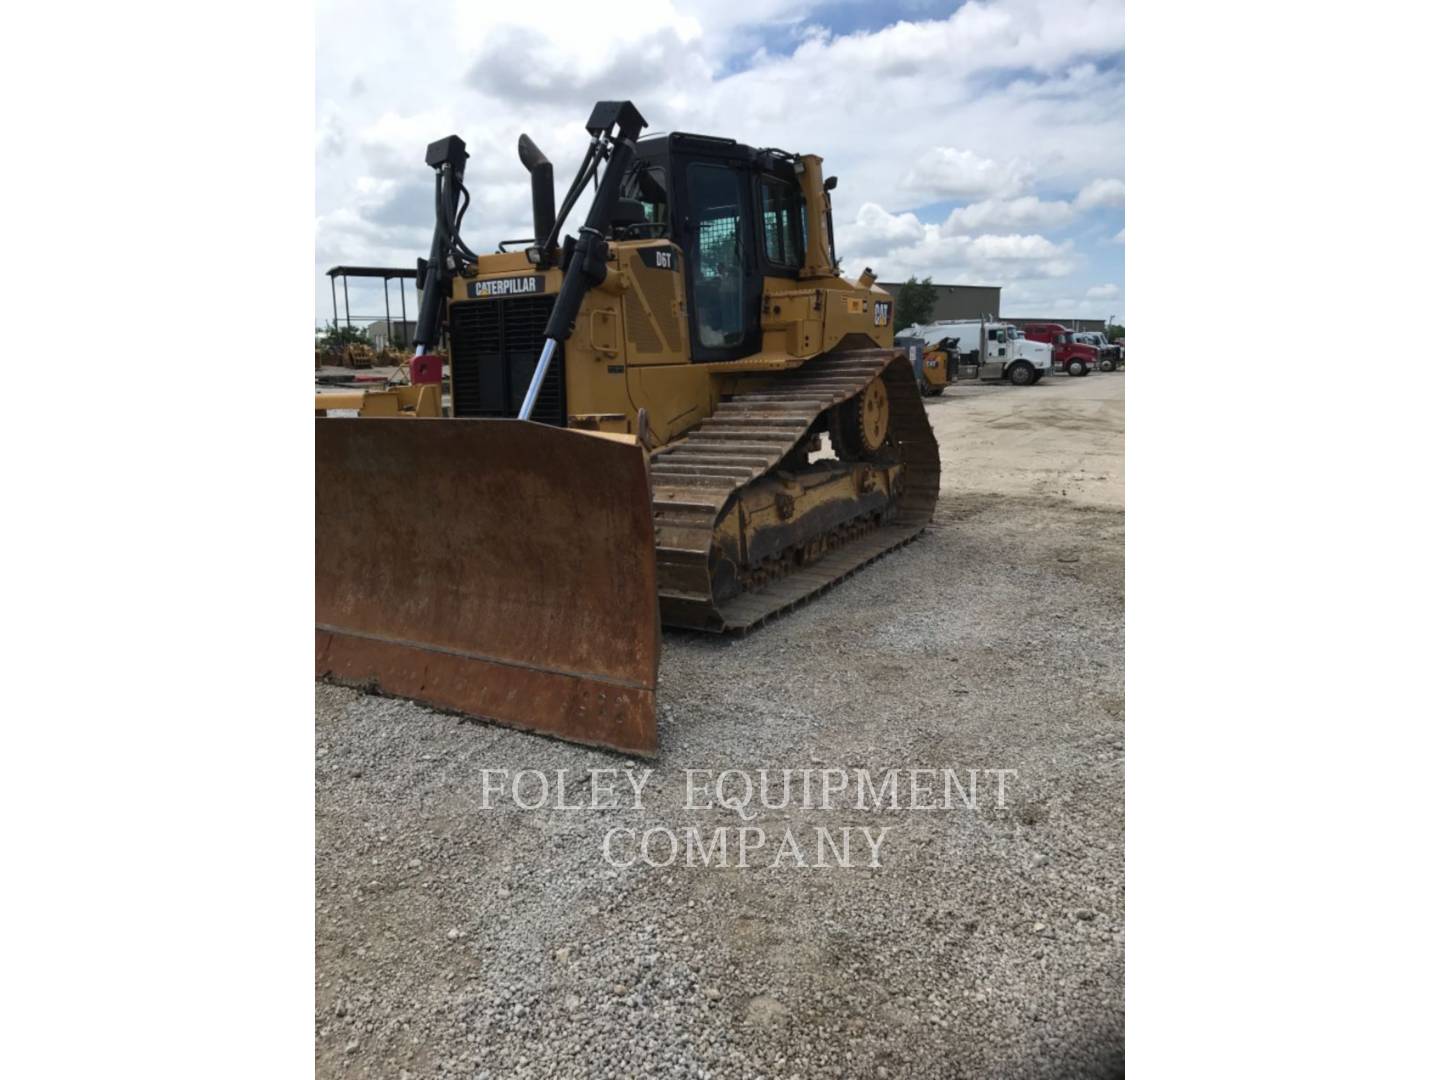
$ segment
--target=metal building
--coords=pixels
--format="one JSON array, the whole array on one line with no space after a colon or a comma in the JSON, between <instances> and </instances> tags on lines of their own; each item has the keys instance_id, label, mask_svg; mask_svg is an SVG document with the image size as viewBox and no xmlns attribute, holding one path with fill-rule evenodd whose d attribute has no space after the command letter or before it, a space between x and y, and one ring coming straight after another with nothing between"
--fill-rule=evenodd
<instances>
[{"instance_id":1,"label":"metal building","mask_svg":"<svg viewBox=\"0 0 1440 1080\"><path fill-rule=\"evenodd\" d=\"M1108 322L1104 319L1065 317L1001 315L1001 286L932 283L936 291L936 301L931 320L995 318L1018 325L1026 323L1056 323L1076 331L1104 332ZM903 282L877 282L879 286L894 296L898 294Z\"/></svg>"},{"instance_id":2,"label":"metal building","mask_svg":"<svg viewBox=\"0 0 1440 1080\"><path fill-rule=\"evenodd\" d=\"M416 324L413 319L404 321L397 319L390 320L378 319L364 328L373 348L377 351L390 347L405 349L413 347Z\"/></svg>"},{"instance_id":3,"label":"metal building","mask_svg":"<svg viewBox=\"0 0 1440 1080\"><path fill-rule=\"evenodd\" d=\"M936 303L931 315L932 320L953 319L970 319L996 316L1000 309L1001 286L932 283L936 291ZM903 282L876 282L879 286L894 296L898 294Z\"/></svg>"}]
</instances>

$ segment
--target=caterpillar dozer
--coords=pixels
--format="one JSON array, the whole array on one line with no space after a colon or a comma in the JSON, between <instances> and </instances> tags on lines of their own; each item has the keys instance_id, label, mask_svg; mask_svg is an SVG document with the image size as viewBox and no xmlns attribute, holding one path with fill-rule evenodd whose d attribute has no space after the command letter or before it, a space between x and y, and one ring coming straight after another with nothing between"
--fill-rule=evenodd
<instances>
[{"instance_id":1,"label":"caterpillar dozer","mask_svg":"<svg viewBox=\"0 0 1440 1080\"><path fill-rule=\"evenodd\" d=\"M590 145L557 214L552 165L522 134L518 153L531 178L534 237L478 256L461 239L468 151L457 135L430 144L426 160L435 173L436 219L416 328L415 387L372 403L345 401L359 416L327 417L316 398L316 672L323 678L582 743L651 756L659 749L654 709L661 625L711 632L745 631L807 599L920 533L931 517L939 486L939 453L905 353L893 347L893 302L868 269L853 280L841 276L821 158L681 132L641 139L646 123L632 102L598 102L587 124ZM439 417L436 352L444 340L450 363L450 415ZM590 186L594 194L579 235L560 237L565 219Z\"/></svg>"}]
</instances>

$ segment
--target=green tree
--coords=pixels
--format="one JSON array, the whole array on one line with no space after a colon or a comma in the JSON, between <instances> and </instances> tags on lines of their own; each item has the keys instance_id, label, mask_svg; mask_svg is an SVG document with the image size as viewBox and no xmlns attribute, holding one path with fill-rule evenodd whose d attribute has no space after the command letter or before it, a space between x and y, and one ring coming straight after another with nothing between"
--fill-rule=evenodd
<instances>
[{"instance_id":1,"label":"green tree","mask_svg":"<svg viewBox=\"0 0 1440 1080\"><path fill-rule=\"evenodd\" d=\"M1106 333L1108 340L1114 341L1125 337L1125 328L1123 324L1116 322L1112 322L1107 326Z\"/></svg>"},{"instance_id":2,"label":"green tree","mask_svg":"<svg viewBox=\"0 0 1440 1080\"><path fill-rule=\"evenodd\" d=\"M316 329L316 346L327 351L336 351L349 344L366 345L370 343L367 335L362 329L352 326L341 326L331 323Z\"/></svg>"},{"instance_id":3,"label":"green tree","mask_svg":"<svg viewBox=\"0 0 1440 1080\"><path fill-rule=\"evenodd\" d=\"M919 282L913 275L900 287L896 300L896 311L894 325L899 329L928 322L931 317L937 298L937 293L930 276Z\"/></svg>"}]
</instances>

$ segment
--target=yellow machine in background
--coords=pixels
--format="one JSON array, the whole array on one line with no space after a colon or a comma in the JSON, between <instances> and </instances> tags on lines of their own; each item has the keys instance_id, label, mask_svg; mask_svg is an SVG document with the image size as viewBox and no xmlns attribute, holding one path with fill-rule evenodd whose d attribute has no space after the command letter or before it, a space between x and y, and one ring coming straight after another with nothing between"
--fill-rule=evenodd
<instances>
[{"instance_id":1,"label":"yellow machine in background","mask_svg":"<svg viewBox=\"0 0 1440 1080\"><path fill-rule=\"evenodd\" d=\"M439 418L442 414L442 392L440 384L408 385L354 391L331 391L317 394L315 406L317 416L324 416L333 411L357 413L361 417L388 417Z\"/></svg>"},{"instance_id":2,"label":"yellow machine in background","mask_svg":"<svg viewBox=\"0 0 1440 1080\"><path fill-rule=\"evenodd\" d=\"M370 388L318 391L315 398L316 417L324 417L333 412L352 414L369 418L440 418L443 414L444 357L433 353L414 356L390 375L383 386ZM388 359L398 359L392 353Z\"/></svg>"},{"instance_id":3,"label":"yellow machine in background","mask_svg":"<svg viewBox=\"0 0 1440 1080\"><path fill-rule=\"evenodd\" d=\"M822 159L681 133L639 141L645 122L629 102L600 102L590 118L591 147L556 217L551 165L524 135L519 155L531 174L536 238L523 250L476 256L460 238L467 152L455 135L431 145L438 213L415 340L422 356L448 338L452 418L418 425L372 418L405 411L403 392L359 404L360 417L317 422L317 674L518 726L644 754L657 749L654 706L660 624L710 631L745 630L811 596L920 532L931 517L939 485L938 452L908 360L893 345L893 303L868 270L854 280L840 276ZM599 175L594 198L578 237L559 240L560 228L579 195Z\"/></svg>"},{"instance_id":4,"label":"yellow machine in background","mask_svg":"<svg viewBox=\"0 0 1440 1080\"><path fill-rule=\"evenodd\" d=\"M947 386L960 378L958 358L950 349L938 348L926 348L922 355L920 389L923 396L941 396Z\"/></svg>"}]
</instances>

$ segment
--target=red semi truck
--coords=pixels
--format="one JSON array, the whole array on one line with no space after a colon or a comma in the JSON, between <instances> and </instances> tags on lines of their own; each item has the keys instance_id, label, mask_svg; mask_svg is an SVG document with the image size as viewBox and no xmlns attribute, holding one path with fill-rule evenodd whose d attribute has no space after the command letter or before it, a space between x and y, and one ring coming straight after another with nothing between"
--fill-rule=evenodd
<instances>
[{"instance_id":1,"label":"red semi truck","mask_svg":"<svg viewBox=\"0 0 1440 1080\"><path fill-rule=\"evenodd\" d=\"M1098 351L1095 347L1076 341L1074 332L1057 323L1034 323L1021 326L1025 336L1031 340L1047 343L1052 346L1052 362L1054 371L1065 370L1071 376L1088 375L1094 370L1098 361Z\"/></svg>"}]
</instances>

